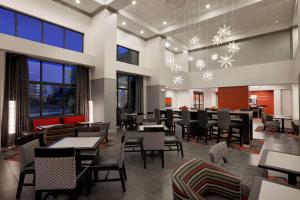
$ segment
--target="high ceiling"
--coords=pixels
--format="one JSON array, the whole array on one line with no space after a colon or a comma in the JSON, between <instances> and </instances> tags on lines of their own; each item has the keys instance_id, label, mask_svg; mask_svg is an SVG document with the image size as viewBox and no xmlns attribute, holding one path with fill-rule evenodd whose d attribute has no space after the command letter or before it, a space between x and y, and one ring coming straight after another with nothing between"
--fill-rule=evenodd
<instances>
[{"instance_id":1,"label":"high ceiling","mask_svg":"<svg viewBox=\"0 0 300 200\"><path fill-rule=\"evenodd\" d=\"M75 0L53 0L77 9L88 15L92 16L104 6L106 6L118 11L118 26L145 39L160 35L167 37L171 44L170 48L174 51L180 51L187 46L189 40L192 36L197 34L201 42L200 46L211 45L211 40L218 28L224 24L231 26L232 32L230 39L239 39L271 32L288 28L293 27L293 20L295 12L295 4L296 0L186 0L186 4L182 7L177 9L171 9L167 7L164 0L136 0L136 4L132 4L133 0L81 0L78 5ZM126 25L122 24L126 21ZM177 50L173 49L177 46Z\"/></svg>"}]
</instances>

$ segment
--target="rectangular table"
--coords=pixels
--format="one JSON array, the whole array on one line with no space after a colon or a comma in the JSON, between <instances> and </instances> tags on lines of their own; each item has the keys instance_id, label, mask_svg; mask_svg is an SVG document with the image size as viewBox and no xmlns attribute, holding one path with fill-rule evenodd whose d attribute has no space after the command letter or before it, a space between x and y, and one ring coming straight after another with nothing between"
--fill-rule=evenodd
<instances>
[{"instance_id":1,"label":"rectangular table","mask_svg":"<svg viewBox=\"0 0 300 200\"><path fill-rule=\"evenodd\" d=\"M264 150L258 166L262 168L263 168L288 174L288 183L292 185L296 185L297 183L297 176L300 176L300 156L298 155L284 153L275 151L265 150Z\"/></svg>"},{"instance_id":2,"label":"rectangular table","mask_svg":"<svg viewBox=\"0 0 300 200\"><path fill-rule=\"evenodd\" d=\"M85 150L96 150L100 144L103 138L101 137L66 137L53 144L48 147L51 148L74 148L76 152L76 168L79 169L81 164L80 155L80 151Z\"/></svg>"},{"instance_id":3,"label":"rectangular table","mask_svg":"<svg viewBox=\"0 0 300 200\"><path fill-rule=\"evenodd\" d=\"M169 129L165 126L160 124L157 124L153 125L142 125L138 126L138 130L139 132L143 132L144 130L144 128L164 128L164 131L168 131Z\"/></svg>"},{"instance_id":4,"label":"rectangular table","mask_svg":"<svg viewBox=\"0 0 300 200\"><path fill-rule=\"evenodd\" d=\"M285 131L285 120L292 120L292 117L291 116L283 115L278 115L274 116L274 120L275 119L281 120L281 127L280 131L284 133Z\"/></svg>"},{"instance_id":5,"label":"rectangular table","mask_svg":"<svg viewBox=\"0 0 300 200\"><path fill-rule=\"evenodd\" d=\"M50 125L43 125L36 127L40 130L43 130L57 126L61 125L63 124L54 124Z\"/></svg>"},{"instance_id":6,"label":"rectangular table","mask_svg":"<svg viewBox=\"0 0 300 200\"><path fill-rule=\"evenodd\" d=\"M300 190L286 185L275 183L271 181L266 180L260 177L255 177L253 184L248 200L298 200L300 197Z\"/></svg>"}]
</instances>

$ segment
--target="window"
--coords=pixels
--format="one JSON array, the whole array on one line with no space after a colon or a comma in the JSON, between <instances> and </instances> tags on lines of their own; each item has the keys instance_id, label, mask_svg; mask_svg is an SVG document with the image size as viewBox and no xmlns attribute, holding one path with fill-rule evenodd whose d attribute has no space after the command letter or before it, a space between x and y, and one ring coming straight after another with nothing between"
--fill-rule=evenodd
<instances>
[{"instance_id":1,"label":"window","mask_svg":"<svg viewBox=\"0 0 300 200\"><path fill-rule=\"evenodd\" d=\"M81 33L69 30L66 30L66 44L65 48L68 49L75 51L82 52L83 52L83 34Z\"/></svg>"},{"instance_id":2,"label":"window","mask_svg":"<svg viewBox=\"0 0 300 200\"><path fill-rule=\"evenodd\" d=\"M37 117L58 116L61 115L71 115L76 114L76 80L77 68L74 66L66 65L50 62L42 61L34 59L28 59L29 75L29 80L30 82L29 86L30 98L30 117L34 118Z\"/></svg>"},{"instance_id":3,"label":"window","mask_svg":"<svg viewBox=\"0 0 300 200\"><path fill-rule=\"evenodd\" d=\"M0 7L0 33L2 33L15 36L16 35L15 28L15 19L14 12L13 12L9 10L4 9Z\"/></svg>"},{"instance_id":4,"label":"window","mask_svg":"<svg viewBox=\"0 0 300 200\"><path fill-rule=\"evenodd\" d=\"M44 27L44 43L47 44L63 48L64 46L64 29L58 26L45 22L43 23Z\"/></svg>"},{"instance_id":5,"label":"window","mask_svg":"<svg viewBox=\"0 0 300 200\"><path fill-rule=\"evenodd\" d=\"M17 35L22 38L38 42L42 42L42 23L40 20L21 14L17 14L17 22L18 26L17 31Z\"/></svg>"},{"instance_id":6,"label":"window","mask_svg":"<svg viewBox=\"0 0 300 200\"><path fill-rule=\"evenodd\" d=\"M139 52L134 50L129 49L125 47L118 45L117 46L117 61L128 63L128 64L139 65Z\"/></svg>"},{"instance_id":7,"label":"window","mask_svg":"<svg viewBox=\"0 0 300 200\"><path fill-rule=\"evenodd\" d=\"M19 37L33 41L39 42L58 47L68 49L74 51L83 52L83 37L84 37L83 33L78 32L65 28L61 26L46 22L42 20L23 14L10 10L0 6L0 33L6 34Z\"/></svg>"}]
</instances>

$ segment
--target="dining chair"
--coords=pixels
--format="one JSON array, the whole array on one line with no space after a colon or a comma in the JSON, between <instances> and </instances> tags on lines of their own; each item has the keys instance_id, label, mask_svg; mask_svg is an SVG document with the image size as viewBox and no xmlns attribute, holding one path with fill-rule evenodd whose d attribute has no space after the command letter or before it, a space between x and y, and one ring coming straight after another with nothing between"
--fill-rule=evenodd
<instances>
[{"instance_id":1,"label":"dining chair","mask_svg":"<svg viewBox=\"0 0 300 200\"><path fill-rule=\"evenodd\" d=\"M214 126L217 126L217 121L213 120L209 120L209 117L207 111L202 110L198 110L200 111L197 111L198 121L200 129L203 131L205 139L205 145L207 145L208 138L212 135L214 130ZM200 137L201 139L201 134L199 138L198 136L198 141Z\"/></svg>"},{"instance_id":2,"label":"dining chair","mask_svg":"<svg viewBox=\"0 0 300 200\"><path fill-rule=\"evenodd\" d=\"M26 135L17 139L17 144L19 148L20 154L20 172L17 191L16 195L16 199L19 199L21 195L23 186L34 186L35 184L34 176L35 172L34 161L34 149L40 147L44 146L43 134L39 133L36 133L32 134ZM24 183L26 176L27 175L33 175L33 179L32 183Z\"/></svg>"},{"instance_id":3,"label":"dining chair","mask_svg":"<svg viewBox=\"0 0 300 200\"><path fill-rule=\"evenodd\" d=\"M278 120L274 120L274 117L271 115L264 114L262 118L263 125L263 129L265 132L266 128L275 128L279 133L280 131L280 122Z\"/></svg>"},{"instance_id":4,"label":"dining chair","mask_svg":"<svg viewBox=\"0 0 300 200\"><path fill-rule=\"evenodd\" d=\"M192 131L192 127L198 124L198 120L191 120L190 113L190 111L188 110L182 110L181 112L182 116L182 120L180 122L182 123L183 127L183 134L184 132L183 138L186 132L188 140L189 142L190 136L192 136L191 129Z\"/></svg>"},{"instance_id":5,"label":"dining chair","mask_svg":"<svg viewBox=\"0 0 300 200\"><path fill-rule=\"evenodd\" d=\"M164 128L144 128L144 132L142 132L143 138L143 153L144 165L144 169L146 169L147 159L147 152L151 152L152 156L155 151L158 151L160 154L162 162L162 168L164 168L164 143L165 135Z\"/></svg>"},{"instance_id":6,"label":"dining chair","mask_svg":"<svg viewBox=\"0 0 300 200\"><path fill-rule=\"evenodd\" d=\"M126 192L125 182L127 179L125 166L124 157L125 139L125 135L123 134L121 138L121 142L120 145L115 145L106 149L103 150L97 157L93 163L90 167L90 170L94 176L92 180L92 182L106 182L117 181L121 181L123 192ZM119 178L109 178L109 172L111 171L118 171L119 173ZM106 171L107 173L104 179L99 179L99 172L101 172L102 171Z\"/></svg>"},{"instance_id":7,"label":"dining chair","mask_svg":"<svg viewBox=\"0 0 300 200\"><path fill-rule=\"evenodd\" d=\"M181 152L181 156L184 157L183 147L182 142L182 127L177 124L175 124L175 135L169 136L165 136L164 139L164 145L169 149L164 151L174 151ZM172 148L175 147L176 147L176 149Z\"/></svg>"},{"instance_id":8,"label":"dining chair","mask_svg":"<svg viewBox=\"0 0 300 200\"><path fill-rule=\"evenodd\" d=\"M74 125L72 124L63 124L65 125L60 125L54 126L50 128L48 128L43 131L44 137L44 141L46 145L49 145L56 142L61 139L67 137L74 137L76 133L76 130Z\"/></svg>"},{"instance_id":9,"label":"dining chair","mask_svg":"<svg viewBox=\"0 0 300 200\"><path fill-rule=\"evenodd\" d=\"M89 195L90 191L90 179L89 172L87 167L80 169L80 171L76 171L75 151L74 148L35 148L34 152L35 158L35 170L36 168L35 177L36 182L35 187L35 199L38 200L42 199L43 192L51 193L55 195L65 193L69 195L70 199L76 199L81 187L85 186L86 194Z\"/></svg>"},{"instance_id":10,"label":"dining chair","mask_svg":"<svg viewBox=\"0 0 300 200\"><path fill-rule=\"evenodd\" d=\"M138 126L143 124L144 122L144 113L137 113L136 119L135 122L137 128Z\"/></svg>"},{"instance_id":11,"label":"dining chair","mask_svg":"<svg viewBox=\"0 0 300 200\"><path fill-rule=\"evenodd\" d=\"M109 143L108 134L110 126L110 122L105 122L107 123L95 123L91 124L91 127L96 127L100 129L100 137L102 137L106 139L106 143Z\"/></svg>"},{"instance_id":12,"label":"dining chair","mask_svg":"<svg viewBox=\"0 0 300 200\"><path fill-rule=\"evenodd\" d=\"M166 119L165 124L168 129L169 129L169 133L174 133L175 129L174 118L174 113L172 109L167 109L166 112Z\"/></svg>"},{"instance_id":13,"label":"dining chair","mask_svg":"<svg viewBox=\"0 0 300 200\"><path fill-rule=\"evenodd\" d=\"M221 110L220 112L219 110L217 114L218 118L217 122L218 128L218 132L217 143L219 143L221 135L222 133L222 136L224 132L226 132L228 133L227 140L227 145L231 144L229 143L231 142L235 142L230 139L233 137L235 137L239 139L235 141L239 141L241 147L243 144L243 138L242 127L242 123L241 123L237 121L232 121L230 116L230 112L227 110ZM239 136L236 136L233 131L234 127L235 128L239 129Z\"/></svg>"},{"instance_id":14,"label":"dining chair","mask_svg":"<svg viewBox=\"0 0 300 200\"><path fill-rule=\"evenodd\" d=\"M155 111L155 120L157 124L161 124L161 123L166 121L166 118L165 117L161 117L161 113L160 109L155 109L154 113Z\"/></svg>"}]
</instances>

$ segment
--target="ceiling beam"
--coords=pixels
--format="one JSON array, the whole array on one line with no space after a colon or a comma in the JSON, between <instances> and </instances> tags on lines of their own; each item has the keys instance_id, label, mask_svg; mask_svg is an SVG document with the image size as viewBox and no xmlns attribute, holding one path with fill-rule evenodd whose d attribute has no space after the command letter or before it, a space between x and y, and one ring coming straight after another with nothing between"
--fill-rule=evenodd
<instances>
[{"instance_id":1,"label":"ceiling beam","mask_svg":"<svg viewBox=\"0 0 300 200\"><path fill-rule=\"evenodd\" d=\"M169 26L165 28L160 31L160 34L169 35L175 32L180 32L184 30L185 28L186 27L191 26L195 24L221 16L242 8L253 5L264 1L262 0L242 0L244 1L240 1L240 2L228 7L219 9L203 14L185 23L185 22Z\"/></svg>"}]
</instances>

